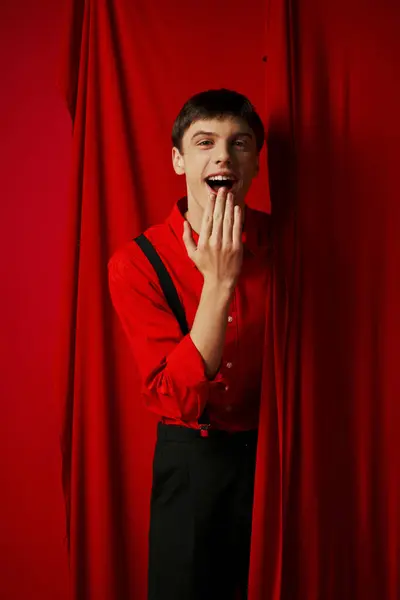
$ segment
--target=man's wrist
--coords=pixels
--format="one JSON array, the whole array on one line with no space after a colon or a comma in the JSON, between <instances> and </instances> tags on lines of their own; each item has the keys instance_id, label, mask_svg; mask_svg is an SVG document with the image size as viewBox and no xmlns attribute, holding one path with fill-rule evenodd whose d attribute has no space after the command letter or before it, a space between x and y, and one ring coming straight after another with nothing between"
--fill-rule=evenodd
<instances>
[{"instance_id":1,"label":"man's wrist","mask_svg":"<svg viewBox=\"0 0 400 600\"><path fill-rule=\"evenodd\" d=\"M213 297L215 301L219 304L229 304L235 287L235 283L233 282L223 281L223 282L211 277L206 277L208 278L204 278L203 293L209 297Z\"/></svg>"}]
</instances>

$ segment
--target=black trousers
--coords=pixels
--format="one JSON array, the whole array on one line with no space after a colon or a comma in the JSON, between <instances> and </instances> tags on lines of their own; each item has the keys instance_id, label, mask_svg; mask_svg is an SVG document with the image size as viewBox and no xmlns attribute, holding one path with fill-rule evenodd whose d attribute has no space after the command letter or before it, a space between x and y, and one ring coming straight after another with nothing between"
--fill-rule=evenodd
<instances>
[{"instance_id":1,"label":"black trousers","mask_svg":"<svg viewBox=\"0 0 400 600\"><path fill-rule=\"evenodd\" d=\"M149 600L234 600L239 589L241 599L247 598L247 592L257 435L256 431L231 434L211 430L208 438L201 437L198 431L176 426L159 424L153 467L153 482L151 504L149 564Z\"/></svg>"}]
</instances>

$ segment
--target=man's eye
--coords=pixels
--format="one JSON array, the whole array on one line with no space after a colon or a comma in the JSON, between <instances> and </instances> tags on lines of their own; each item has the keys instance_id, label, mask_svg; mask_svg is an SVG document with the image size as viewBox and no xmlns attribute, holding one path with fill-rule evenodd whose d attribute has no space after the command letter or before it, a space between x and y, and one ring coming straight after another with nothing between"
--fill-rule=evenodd
<instances>
[{"instance_id":1,"label":"man's eye","mask_svg":"<svg viewBox=\"0 0 400 600\"><path fill-rule=\"evenodd\" d=\"M234 144L240 147L245 147L245 145L246 145L244 140L235 140Z\"/></svg>"},{"instance_id":2,"label":"man's eye","mask_svg":"<svg viewBox=\"0 0 400 600\"><path fill-rule=\"evenodd\" d=\"M212 144L211 140L203 140L201 141L200 141L198 145L203 146L207 145Z\"/></svg>"}]
</instances>

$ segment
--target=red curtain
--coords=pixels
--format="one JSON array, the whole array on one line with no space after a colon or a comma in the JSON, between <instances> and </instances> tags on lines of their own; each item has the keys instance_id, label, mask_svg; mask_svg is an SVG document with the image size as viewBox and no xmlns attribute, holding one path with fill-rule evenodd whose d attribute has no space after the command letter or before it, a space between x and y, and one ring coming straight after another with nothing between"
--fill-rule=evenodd
<instances>
[{"instance_id":1,"label":"red curtain","mask_svg":"<svg viewBox=\"0 0 400 600\"><path fill-rule=\"evenodd\" d=\"M400 348L398 305L400 294L398 267L400 255L398 184L400 125L398 110L400 95L397 60L400 7L389 2L367 3L304 0L300 3L272 1L269 26L268 103L269 158L272 212L275 216L275 277L268 305L270 324L265 357L265 384L262 404L250 598L255 599L393 600L400 597L400 493L400 423L398 359Z\"/></svg>"},{"instance_id":2,"label":"red curtain","mask_svg":"<svg viewBox=\"0 0 400 600\"><path fill-rule=\"evenodd\" d=\"M72 589L76 598L102 600L129 598L144 599L147 585L147 538L152 458L156 421L141 405L137 375L129 348L109 298L107 279L107 261L115 249L149 225L165 218L178 198L185 193L184 181L177 178L172 169L170 133L174 119L186 98L200 90L215 87L229 87L247 93L265 115L265 9L263 0L255 0L252 11L244 12L240 3L213 2L206 5L189 4L181 0L170 2L77 0L71 3L64 46L63 89L74 123L69 255L65 265L65 330L62 338L61 383L66 403L63 439L64 481L70 524L70 550ZM267 179L265 168L254 189L251 201L254 206L268 208Z\"/></svg>"},{"instance_id":3,"label":"red curtain","mask_svg":"<svg viewBox=\"0 0 400 600\"><path fill-rule=\"evenodd\" d=\"M185 187L170 169L170 134L173 119L186 97L200 90L225 86L244 92L253 100L267 124L270 196L275 223L275 270L267 303L268 321L256 490L250 600L395 600L399 594L400 382L397 365L400 337L398 260L400 212L397 189L399 129L398 42L399 8L391 1L314 1L254 0L245 10L240 3L214 2L206 6L186 3L70 0L62 86L74 123L69 253L65 266L65 299L61 387L66 400L63 436L64 482L69 520L71 571L74 598L145 600L150 469L156 422L140 405L137 374L128 347L110 304L107 286L107 262L114 249L148 225L164 218ZM258 208L269 209L269 195L265 168L249 201Z\"/></svg>"}]
</instances>

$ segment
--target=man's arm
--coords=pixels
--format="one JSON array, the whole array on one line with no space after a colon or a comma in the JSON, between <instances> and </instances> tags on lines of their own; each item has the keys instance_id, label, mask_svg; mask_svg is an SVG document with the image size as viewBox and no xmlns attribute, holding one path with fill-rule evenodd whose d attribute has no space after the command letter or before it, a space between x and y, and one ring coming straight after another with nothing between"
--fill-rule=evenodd
<instances>
[{"instance_id":1,"label":"man's arm","mask_svg":"<svg viewBox=\"0 0 400 600\"><path fill-rule=\"evenodd\" d=\"M222 357L226 332L228 312L234 289L241 269L243 253L241 234L242 230L243 218L239 207L234 207L233 196L222 187L216 197L212 194L204 214L197 248L192 238L190 226L186 221L183 238L189 255L205 278L200 301L190 335L196 347L203 358L207 375L211 380L219 369Z\"/></svg>"},{"instance_id":2,"label":"man's arm","mask_svg":"<svg viewBox=\"0 0 400 600\"><path fill-rule=\"evenodd\" d=\"M156 281L156 277L150 264L136 245L132 245L130 257L124 252L117 252L109 262L109 283L112 301L130 343L143 383L142 390L144 402L148 409L159 415L188 421L197 420L203 412L207 402L211 386L220 385L223 381L221 374L217 374L223 351L229 306L241 261L241 237L239 251L229 250L228 232L231 226L233 237L232 211L228 210L225 223L225 203L221 196L219 205L213 198L210 202L211 216L218 205L220 212L217 216L215 228L209 212L204 215L205 231L208 236L204 234L197 250L188 227L185 235L190 256L195 251L199 270L204 274L204 283L200 301L190 334L182 338L179 324L170 309ZM225 239L220 230L225 225ZM235 228L242 229L238 221Z\"/></svg>"},{"instance_id":3,"label":"man's arm","mask_svg":"<svg viewBox=\"0 0 400 600\"><path fill-rule=\"evenodd\" d=\"M207 402L210 386L218 385L219 375L213 383L206 377L204 361L189 335L183 337L179 324L167 303L152 267L137 245L132 243L127 250L118 250L109 261L109 284L112 302L132 350L135 364L138 369L142 385L141 390L142 401L150 411L160 416L187 421L196 421L202 413Z\"/></svg>"}]
</instances>

